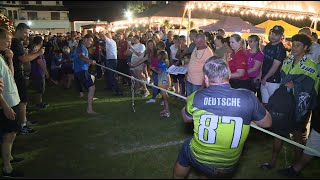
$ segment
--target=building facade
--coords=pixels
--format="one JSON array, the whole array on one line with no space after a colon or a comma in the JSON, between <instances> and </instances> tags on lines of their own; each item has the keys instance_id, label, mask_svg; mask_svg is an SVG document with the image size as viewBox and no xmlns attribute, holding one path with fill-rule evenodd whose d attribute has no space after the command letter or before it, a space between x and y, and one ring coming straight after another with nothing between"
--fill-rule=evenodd
<instances>
[{"instance_id":1,"label":"building facade","mask_svg":"<svg viewBox=\"0 0 320 180\"><path fill-rule=\"evenodd\" d=\"M60 33L64 34L71 31L71 24L69 20L69 12L66 7L65 8L62 1L0 1L0 12L8 17L14 21L15 26L20 23L25 23L29 25L31 29L32 33L39 34L50 34L48 33L55 34Z\"/></svg>"}]
</instances>

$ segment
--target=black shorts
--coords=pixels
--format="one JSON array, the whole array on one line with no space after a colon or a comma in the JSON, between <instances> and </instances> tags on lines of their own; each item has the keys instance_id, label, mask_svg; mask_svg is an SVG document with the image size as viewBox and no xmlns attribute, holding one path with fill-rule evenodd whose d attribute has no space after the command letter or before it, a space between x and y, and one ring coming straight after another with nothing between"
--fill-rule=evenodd
<instances>
[{"instance_id":1,"label":"black shorts","mask_svg":"<svg viewBox=\"0 0 320 180\"><path fill-rule=\"evenodd\" d=\"M182 83L184 81L185 75L183 74L179 74L175 75L171 74L172 80L173 78L173 83L179 83L177 82Z\"/></svg>"},{"instance_id":2,"label":"black shorts","mask_svg":"<svg viewBox=\"0 0 320 180\"><path fill-rule=\"evenodd\" d=\"M89 88L94 85L93 79L91 78L91 74L87 71L81 71L76 73L75 74L75 75L79 80L82 85L86 88L88 89Z\"/></svg>"},{"instance_id":3,"label":"black shorts","mask_svg":"<svg viewBox=\"0 0 320 180\"><path fill-rule=\"evenodd\" d=\"M34 85L36 92L36 93L43 94L44 94L45 90L45 77L38 77L40 78L35 78L34 81Z\"/></svg>"},{"instance_id":4,"label":"black shorts","mask_svg":"<svg viewBox=\"0 0 320 180\"><path fill-rule=\"evenodd\" d=\"M20 77L15 77L15 81L18 91L20 99L20 102L25 103L28 101L27 87L26 80L24 77L25 76L18 76Z\"/></svg>"},{"instance_id":5,"label":"black shorts","mask_svg":"<svg viewBox=\"0 0 320 180\"><path fill-rule=\"evenodd\" d=\"M2 135L5 134L13 132L18 132L20 130L20 126L17 120L17 117L15 120L11 120L6 117L4 113L3 109L0 109L0 130ZM17 105L13 107L12 108L17 115L18 111L18 105Z\"/></svg>"},{"instance_id":6,"label":"black shorts","mask_svg":"<svg viewBox=\"0 0 320 180\"><path fill-rule=\"evenodd\" d=\"M65 64L67 65L62 65L61 68L63 74L73 74L74 73L73 70L72 63L71 65L69 64Z\"/></svg>"}]
</instances>

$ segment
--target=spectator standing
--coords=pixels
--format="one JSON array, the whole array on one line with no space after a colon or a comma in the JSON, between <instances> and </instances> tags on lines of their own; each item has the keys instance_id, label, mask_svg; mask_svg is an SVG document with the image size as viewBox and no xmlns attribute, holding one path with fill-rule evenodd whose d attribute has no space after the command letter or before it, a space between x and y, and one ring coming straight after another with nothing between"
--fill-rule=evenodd
<instances>
[{"instance_id":1,"label":"spectator standing","mask_svg":"<svg viewBox=\"0 0 320 180\"><path fill-rule=\"evenodd\" d=\"M281 78L280 72L282 63L285 60L286 56L286 51L282 41L284 30L285 29L281 26L276 25L270 30L268 38L269 37L270 42L265 46L263 50L264 58L262 67L261 86L261 92L262 102L265 106L267 104L270 97L274 92L275 90L279 88L280 84Z\"/></svg>"},{"instance_id":2,"label":"spectator standing","mask_svg":"<svg viewBox=\"0 0 320 180\"><path fill-rule=\"evenodd\" d=\"M189 64L186 66L188 67L187 76L186 90L187 96L191 95L194 91L199 90L203 84L204 80L203 77L203 72L202 70L203 66L209 58L213 56L213 53L206 43L205 35L202 33L200 33L196 35L195 40L196 47L192 52Z\"/></svg>"},{"instance_id":3,"label":"spectator standing","mask_svg":"<svg viewBox=\"0 0 320 180\"><path fill-rule=\"evenodd\" d=\"M21 124L21 131L19 131L23 134L33 133L35 132L27 123L26 110L28 99L28 91L25 78L24 76L23 63L29 62L35 59L39 56L44 54L44 49L40 48L37 52L33 53L28 53L27 55L21 42L22 41L29 37L27 36L29 35L30 27L24 23L19 23L16 28L16 30L13 38L12 39L12 43L11 48L14 54L13 58L14 72L15 70L14 77L18 90L20 99L18 115L19 121Z\"/></svg>"}]
</instances>

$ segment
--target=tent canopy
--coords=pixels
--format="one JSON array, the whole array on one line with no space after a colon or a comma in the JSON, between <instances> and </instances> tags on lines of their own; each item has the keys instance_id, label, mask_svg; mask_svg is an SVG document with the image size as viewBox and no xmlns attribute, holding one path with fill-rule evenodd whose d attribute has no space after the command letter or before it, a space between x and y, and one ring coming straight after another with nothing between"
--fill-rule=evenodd
<instances>
[{"instance_id":1,"label":"tent canopy","mask_svg":"<svg viewBox=\"0 0 320 180\"><path fill-rule=\"evenodd\" d=\"M265 33L268 34L271 28L272 29L275 25L279 25L281 26L285 29L284 34L285 37L291 37L296 34L297 34L300 29L301 28L299 28L288 23L282 20L278 20L274 21L272 20L268 20L260 24L256 25L256 27L263 28L265 28Z\"/></svg>"},{"instance_id":2,"label":"tent canopy","mask_svg":"<svg viewBox=\"0 0 320 180\"><path fill-rule=\"evenodd\" d=\"M284 34L285 37L291 37L296 34L297 34L300 29L301 28L292 25L282 20L278 20L274 21L272 20L268 20L260 24L256 25L256 27L263 28L265 28L265 33L268 34L271 28L272 29L275 25L279 25L281 26L285 29ZM320 33L318 30L317 33L319 37Z\"/></svg>"},{"instance_id":3,"label":"tent canopy","mask_svg":"<svg viewBox=\"0 0 320 180\"><path fill-rule=\"evenodd\" d=\"M259 28L252 25L244 21L239 17L226 16L217 22L206 26L199 27L199 28L209 32L216 31L221 28L225 30L227 32L231 32L250 33L259 33L264 34L265 32L265 28Z\"/></svg>"}]
</instances>

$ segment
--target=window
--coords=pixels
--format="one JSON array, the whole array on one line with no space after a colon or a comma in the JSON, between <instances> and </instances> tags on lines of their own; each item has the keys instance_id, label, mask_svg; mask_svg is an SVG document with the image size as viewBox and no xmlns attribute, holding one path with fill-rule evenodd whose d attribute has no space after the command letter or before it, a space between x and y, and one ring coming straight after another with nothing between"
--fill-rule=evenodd
<instances>
[{"instance_id":1,"label":"window","mask_svg":"<svg viewBox=\"0 0 320 180\"><path fill-rule=\"evenodd\" d=\"M13 14L14 19L18 19L18 14L16 10L15 11L14 9Z\"/></svg>"},{"instance_id":2,"label":"window","mask_svg":"<svg viewBox=\"0 0 320 180\"><path fill-rule=\"evenodd\" d=\"M9 18L12 18L13 16L12 10L8 10L8 14Z\"/></svg>"},{"instance_id":3,"label":"window","mask_svg":"<svg viewBox=\"0 0 320 180\"><path fill-rule=\"evenodd\" d=\"M61 5L60 2L61 1L56 1L56 5Z\"/></svg>"},{"instance_id":4,"label":"window","mask_svg":"<svg viewBox=\"0 0 320 180\"><path fill-rule=\"evenodd\" d=\"M6 1L6 2L10 4L10 1Z\"/></svg>"},{"instance_id":5,"label":"window","mask_svg":"<svg viewBox=\"0 0 320 180\"><path fill-rule=\"evenodd\" d=\"M29 1L20 1L21 4L29 4Z\"/></svg>"},{"instance_id":6,"label":"window","mask_svg":"<svg viewBox=\"0 0 320 180\"><path fill-rule=\"evenodd\" d=\"M15 1L12 1L12 4L15 4Z\"/></svg>"},{"instance_id":7,"label":"window","mask_svg":"<svg viewBox=\"0 0 320 180\"><path fill-rule=\"evenodd\" d=\"M27 12L28 16L28 20L37 20L38 19L37 16L37 12Z\"/></svg>"},{"instance_id":8,"label":"window","mask_svg":"<svg viewBox=\"0 0 320 180\"><path fill-rule=\"evenodd\" d=\"M51 20L60 20L60 12L51 12Z\"/></svg>"},{"instance_id":9,"label":"window","mask_svg":"<svg viewBox=\"0 0 320 180\"><path fill-rule=\"evenodd\" d=\"M40 4L41 6L42 2L43 1L36 1L36 4Z\"/></svg>"}]
</instances>

